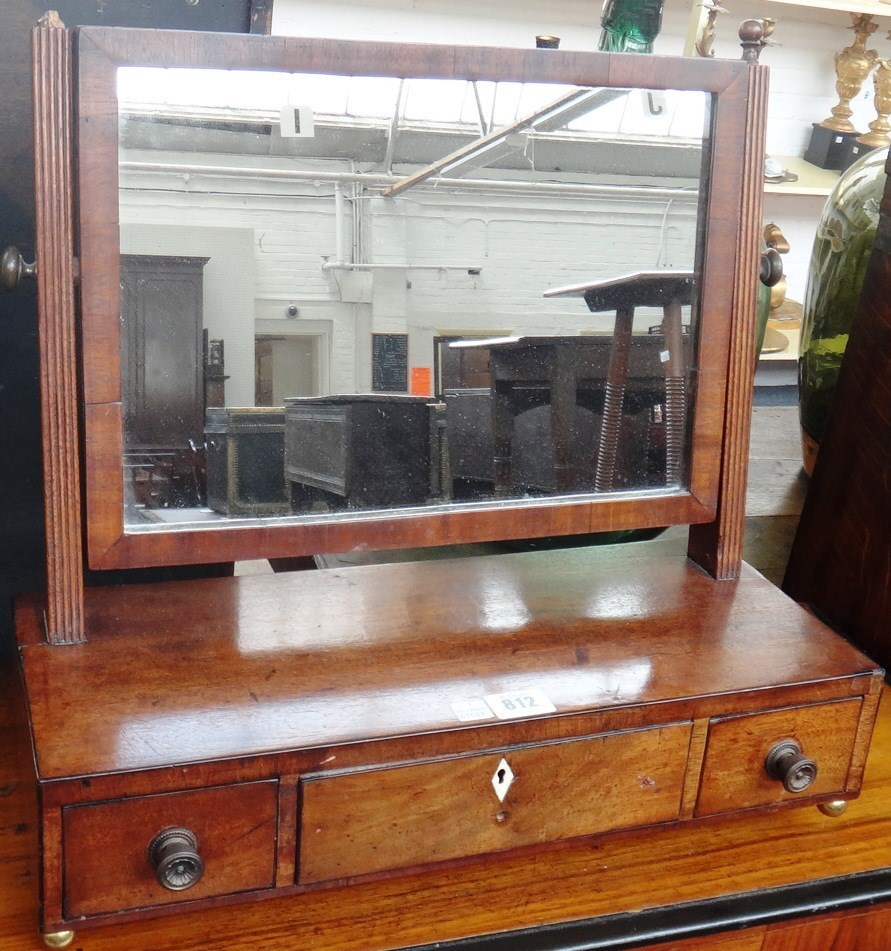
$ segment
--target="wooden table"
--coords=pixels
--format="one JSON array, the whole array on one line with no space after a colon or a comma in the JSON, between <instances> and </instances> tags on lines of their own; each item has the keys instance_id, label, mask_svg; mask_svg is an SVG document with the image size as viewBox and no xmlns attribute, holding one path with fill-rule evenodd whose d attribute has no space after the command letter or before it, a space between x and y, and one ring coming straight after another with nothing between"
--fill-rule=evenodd
<instances>
[{"instance_id":1,"label":"wooden table","mask_svg":"<svg viewBox=\"0 0 891 951\"><path fill-rule=\"evenodd\" d=\"M526 336L454 342L450 347L467 351L487 350L491 375L491 412L494 447L494 479L496 495L512 496L518 492L514 461L515 427L518 415L537 406L549 406L548 441L553 444L554 466L546 490L560 492L650 487L650 483L665 485L667 473L646 473L648 414L653 405L665 401L665 380L660 355L665 346L663 335L635 335L632 342L629 335L623 364L621 385L614 385L612 403L608 388L613 365L614 337L605 335L577 336ZM602 421L597 440L597 465L589 472L576 463L578 433L575 416L579 406L610 422L608 477L597 479L606 445ZM625 468L617 461L622 439L634 442L633 462L626 461Z\"/></svg>"},{"instance_id":2,"label":"wooden table","mask_svg":"<svg viewBox=\"0 0 891 951\"><path fill-rule=\"evenodd\" d=\"M634 947L659 935L674 935L674 941L660 946L674 951L701 948L741 951L877 951L891 924L891 904L864 910L862 902L891 901L891 821L891 697L884 699L862 794L841 818L830 818L811 808L726 820L707 820L676 828L602 837L535 856L506 857L495 869L453 868L256 903L82 932L71 947L89 951L186 951L190 949L367 951L453 941L464 951L507 951ZM42 948L37 932L37 862L36 813L20 685L9 664L0 669L0 947L7 951ZM531 931L488 940L467 937L498 932L508 921ZM746 931L689 940L678 937L738 926L751 921ZM809 920L815 909L832 914Z\"/></svg>"}]
</instances>

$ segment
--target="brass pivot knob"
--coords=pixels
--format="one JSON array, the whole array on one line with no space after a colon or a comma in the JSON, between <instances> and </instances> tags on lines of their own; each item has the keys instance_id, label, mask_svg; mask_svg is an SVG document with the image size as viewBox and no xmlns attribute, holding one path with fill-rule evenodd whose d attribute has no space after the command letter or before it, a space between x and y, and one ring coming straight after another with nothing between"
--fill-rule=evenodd
<instances>
[{"instance_id":1,"label":"brass pivot knob","mask_svg":"<svg viewBox=\"0 0 891 951\"><path fill-rule=\"evenodd\" d=\"M12 291L17 287L22 276L33 277L36 273L36 262L29 263L25 262L17 247L10 246L4 251L0 260L0 285L7 291Z\"/></svg>"},{"instance_id":2,"label":"brass pivot knob","mask_svg":"<svg viewBox=\"0 0 891 951\"><path fill-rule=\"evenodd\" d=\"M782 781L784 788L791 793L800 793L809 788L816 779L818 768L816 762L802 754L800 745L795 740L784 740L774 746L767 755L765 762L765 770L770 777Z\"/></svg>"},{"instance_id":3,"label":"brass pivot knob","mask_svg":"<svg viewBox=\"0 0 891 951\"><path fill-rule=\"evenodd\" d=\"M200 880L204 871L204 864L197 850L197 839L191 831L183 828L170 828L162 831L155 837L149 847L149 858L156 871L156 876L160 885L171 891L180 891L190 888Z\"/></svg>"},{"instance_id":4,"label":"brass pivot knob","mask_svg":"<svg viewBox=\"0 0 891 951\"><path fill-rule=\"evenodd\" d=\"M66 948L74 942L75 934L73 931L68 930L43 934L43 941L46 947L57 949Z\"/></svg>"},{"instance_id":5,"label":"brass pivot knob","mask_svg":"<svg viewBox=\"0 0 891 951\"><path fill-rule=\"evenodd\" d=\"M762 254L760 266L760 279L763 284L768 287L774 287L783 277L783 262L779 251L773 247L768 247Z\"/></svg>"}]
</instances>

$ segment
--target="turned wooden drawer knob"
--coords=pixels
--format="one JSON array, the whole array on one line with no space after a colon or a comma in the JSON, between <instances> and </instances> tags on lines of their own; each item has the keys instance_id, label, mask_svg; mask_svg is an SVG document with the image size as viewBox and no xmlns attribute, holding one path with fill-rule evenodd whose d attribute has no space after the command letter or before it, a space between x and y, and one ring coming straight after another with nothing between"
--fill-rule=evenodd
<instances>
[{"instance_id":1,"label":"turned wooden drawer knob","mask_svg":"<svg viewBox=\"0 0 891 951\"><path fill-rule=\"evenodd\" d=\"M795 740L784 740L774 746L765 758L765 769L769 776L782 782L785 789L791 793L800 793L809 788L816 778L818 770L817 763L803 754L800 746Z\"/></svg>"},{"instance_id":2,"label":"turned wooden drawer knob","mask_svg":"<svg viewBox=\"0 0 891 951\"><path fill-rule=\"evenodd\" d=\"M204 871L204 864L197 850L197 839L191 831L183 828L170 828L162 831L154 839L149 848L149 858L155 869L158 882L166 889L176 891L188 889L200 880Z\"/></svg>"},{"instance_id":3,"label":"turned wooden drawer knob","mask_svg":"<svg viewBox=\"0 0 891 951\"><path fill-rule=\"evenodd\" d=\"M12 291L18 286L22 277L34 277L36 273L36 262L26 263L16 247L10 246L0 255L0 286L7 291Z\"/></svg>"}]
</instances>

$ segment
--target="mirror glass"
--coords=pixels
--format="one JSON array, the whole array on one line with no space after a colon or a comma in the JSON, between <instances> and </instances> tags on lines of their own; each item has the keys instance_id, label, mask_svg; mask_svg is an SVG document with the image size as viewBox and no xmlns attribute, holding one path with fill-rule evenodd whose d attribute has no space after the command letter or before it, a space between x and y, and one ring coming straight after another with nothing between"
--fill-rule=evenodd
<instances>
[{"instance_id":1,"label":"mirror glass","mask_svg":"<svg viewBox=\"0 0 891 951\"><path fill-rule=\"evenodd\" d=\"M687 487L696 372L698 278L703 237L710 99L708 93L270 72L125 67L118 69L124 500L127 532L155 531L196 523L362 517L362 513L538 503L543 499L678 493Z\"/></svg>"}]
</instances>

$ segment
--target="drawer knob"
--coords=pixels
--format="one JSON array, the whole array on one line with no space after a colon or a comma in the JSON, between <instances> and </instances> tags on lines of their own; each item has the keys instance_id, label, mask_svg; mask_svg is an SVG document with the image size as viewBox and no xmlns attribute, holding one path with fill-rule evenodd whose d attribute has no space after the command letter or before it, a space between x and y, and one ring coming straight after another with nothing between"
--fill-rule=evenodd
<instances>
[{"instance_id":1,"label":"drawer knob","mask_svg":"<svg viewBox=\"0 0 891 951\"><path fill-rule=\"evenodd\" d=\"M149 848L149 859L154 867L159 884L168 890L177 891L188 889L200 880L204 871L204 864L197 850L197 839L190 830L182 828L168 828L159 833L153 840Z\"/></svg>"},{"instance_id":2,"label":"drawer knob","mask_svg":"<svg viewBox=\"0 0 891 951\"><path fill-rule=\"evenodd\" d=\"M817 763L802 753L800 745L795 740L784 740L774 746L767 755L765 762L765 769L769 776L782 782L785 789L791 793L800 793L809 788L816 778L818 770Z\"/></svg>"}]
</instances>

